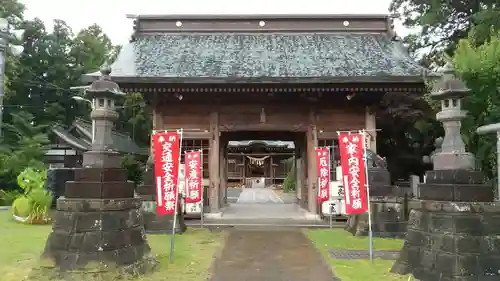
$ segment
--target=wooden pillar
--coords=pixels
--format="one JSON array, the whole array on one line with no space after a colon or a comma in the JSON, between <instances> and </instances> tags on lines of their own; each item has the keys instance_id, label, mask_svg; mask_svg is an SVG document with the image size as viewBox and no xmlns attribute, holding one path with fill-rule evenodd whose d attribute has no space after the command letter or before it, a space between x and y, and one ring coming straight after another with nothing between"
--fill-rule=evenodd
<instances>
[{"instance_id":1,"label":"wooden pillar","mask_svg":"<svg viewBox=\"0 0 500 281\"><path fill-rule=\"evenodd\" d=\"M377 134L376 129L376 117L375 112L371 112L369 108L370 107L366 107L365 120L365 127L368 132L370 136L370 141L368 144L368 149L369 149L376 153L377 149L377 145L376 138Z\"/></svg>"},{"instance_id":2,"label":"wooden pillar","mask_svg":"<svg viewBox=\"0 0 500 281\"><path fill-rule=\"evenodd\" d=\"M271 185L274 184L274 180L273 167L273 155L272 155L268 158L270 159L269 163L270 163L269 173L270 181Z\"/></svg>"},{"instance_id":3,"label":"wooden pillar","mask_svg":"<svg viewBox=\"0 0 500 281\"><path fill-rule=\"evenodd\" d=\"M156 130L163 129L164 124L163 126L162 108L161 108L157 98L157 93L155 93L153 103L153 130ZM150 137L150 152L148 160L151 164L154 160L153 159L153 146L152 137Z\"/></svg>"},{"instance_id":4,"label":"wooden pillar","mask_svg":"<svg viewBox=\"0 0 500 281\"><path fill-rule=\"evenodd\" d=\"M307 189L307 184L306 177L307 173L306 166L307 168L306 161L306 143L305 134L296 139L295 143L296 149L295 147L296 159L296 183L297 197L299 201L301 207L306 208L307 206L307 199L308 201L307 194L308 194Z\"/></svg>"},{"instance_id":5,"label":"wooden pillar","mask_svg":"<svg viewBox=\"0 0 500 281\"><path fill-rule=\"evenodd\" d=\"M210 112L210 129L211 137L209 145L209 169L210 191L210 196L209 200L210 204L210 212L215 213L220 212L220 168L219 164L220 160L220 152L219 154L220 146L219 116L218 112Z\"/></svg>"},{"instance_id":6,"label":"wooden pillar","mask_svg":"<svg viewBox=\"0 0 500 281\"><path fill-rule=\"evenodd\" d=\"M309 116L309 124L307 134L307 170L308 200L308 206L307 208L309 212L316 214L318 213L317 204L317 195L318 189L316 167L316 162L315 149L318 145L317 131L316 122L316 115L314 111L310 109Z\"/></svg>"},{"instance_id":7,"label":"wooden pillar","mask_svg":"<svg viewBox=\"0 0 500 281\"><path fill-rule=\"evenodd\" d=\"M246 163L246 156L244 155L240 156L242 157L243 168L242 177L242 183L240 184L245 185L246 183L246 168L247 170Z\"/></svg>"},{"instance_id":8,"label":"wooden pillar","mask_svg":"<svg viewBox=\"0 0 500 281\"><path fill-rule=\"evenodd\" d=\"M219 142L220 146L219 150L220 160L219 159L220 163L219 162L220 168L220 193L219 191L220 197L220 207L222 207L227 201L227 165L228 165L226 149L227 147L226 142L223 138L219 138Z\"/></svg>"}]
</instances>

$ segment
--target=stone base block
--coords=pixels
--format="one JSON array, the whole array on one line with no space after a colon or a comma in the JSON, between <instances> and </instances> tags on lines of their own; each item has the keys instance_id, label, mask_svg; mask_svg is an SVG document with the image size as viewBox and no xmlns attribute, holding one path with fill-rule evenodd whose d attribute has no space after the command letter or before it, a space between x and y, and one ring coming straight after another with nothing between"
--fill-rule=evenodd
<instances>
[{"instance_id":1,"label":"stone base block","mask_svg":"<svg viewBox=\"0 0 500 281\"><path fill-rule=\"evenodd\" d=\"M130 198L134 197L134 190L135 186L134 182L130 181L114 182L102 182L98 181L92 182L82 182L70 181L66 183L65 193L65 197L70 198L107 198L111 199L118 198Z\"/></svg>"},{"instance_id":2,"label":"stone base block","mask_svg":"<svg viewBox=\"0 0 500 281\"><path fill-rule=\"evenodd\" d=\"M404 198L398 197L386 197L382 198L371 198L371 204L372 230L374 237L393 238L404 238L406 234L407 221L408 203ZM369 227L368 214L364 214L362 215L353 215L349 216L344 229L356 236L369 236Z\"/></svg>"},{"instance_id":3,"label":"stone base block","mask_svg":"<svg viewBox=\"0 0 500 281\"><path fill-rule=\"evenodd\" d=\"M430 170L425 173L426 179L426 183L431 184L480 184L484 183L484 174L480 171L462 170L458 170Z\"/></svg>"},{"instance_id":4,"label":"stone base block","mask_svg":"<svg viewBox=\"0 0 500 281\"><path fill-rule=\"evenodd\" d=\"M395 187L391 185L379 184L374 184L370 183L370 197L379 197L394 196L394 189Z\"/></svg>"},{"instance_id":5,"label":"stone base block","mask_svg":"<svg viewBox=\"0 0 500 281\"><path fill-rule=\"evenodd\" d=\"M419 191L419 199L426 200L444 201L467 202L492 202L494 199L494 193L492 185L482 184L438 184L426 183L418 185Z\"/></svg>"},{"instance_id":6,"label":"stone base block","mask_svg":"<svg viewBox=\"0 0 500 281\"><path fill-rule=\"evenodd\" d=\"M141 209L141 200L137 198L132 198L112 200L104 199L77 199L60 197L57 202L57 210L54 215L53 229L49 236L42 256L45 267L65 271L95 271L97 267L101 270L116 268L128 268L139 272L148 269L153 268L156 262L152 256L145 234Z\"/></svg>"},{"instance_id":7,"label":"stone base block","mask_svg":"<svg viewBox=\"0 0 500 281\"><path fill-rule=\"evenodd\" d=\"M457 281L472 280L476 281L489 280L500 280L500 203L483 202L483 203L420 201L418 207L410 212L407 234L404 245L400 252L400 256L391 269L393 273L405 275L412 273L416 279L423 281L434 281L438 280Z\"/></svg>"},{"instance_id":8,"label":"stone base block","mask_svg":"<svg viewBox=\"0 0 500 281\"><path fill-rule=\"evenodd\" d=\"M389 185L391 181L391 178L390 173L387 169L383 168L369 168L368 171L368 179L370 183L375 182Z\"/></svg>"},{"instance_id":9,"label":"stone base block","mask_svg":"<svg viewBox=\"0 0 500 281\"><path fill-rule=\"evenodd\" d=\"M80 169L75 169L74 174L74 181L81 182L94 182L98 181L105 182L126 182L128 179L127 170L120 168L78 168Z\"/></svg>"},{"instance_id":10,"label":"stone base block","mask_svg":"<svg viewBox=\"0 0 500 281\"><path fill-rule=\"evenodd\" d=\"M125 198L133 198L135 185L132 181L127 181L127 172L125 169L117 168L81 168L74 170L74 181L66 181L64 197L69 198L83 198L102 199L106 198L110 199Z\"/></svg>"},{"instance_id":11,"label":"stone base block","mask_svg":"<svg viewBox=\"0 0 500 281\"><path fill-rule=\"evenodd\" d=\"M435 170L426 172L426 182L418 185L419 191L419 199L425 200L442 201L469 202L492 202L494 199L494 191L492 186L484 183L484 176L480 171L460 170Z\"/></svg>"},{"instance_id":12,"label":"stone base block","mask_svg":"<svg viewBox=\"0 0 500 281\"><path fill-rule=\"evenodd\" d=\"M121 156L119 153L112 151L88 151L83 154L83 167L88 168L117 168L121 167Z\"/></svg>"},{"instance_id":13,"label":"stone base block","mask_svg":"<svg viewBox=\"0 0 500 281\"><path fill-rule=\"evenodd\" d=\"M136 190L137 194L141 196L141 197L146 196L156 196L156 189L154 185L146 185L145 184L137 186ZM146 201L150 201L152 200L148 200Z\"/></svg>"},{"instance_id":14,"label":"stone base block","mask_svg":"<svg viewBox=\"0 0 500 281\"><path fill-rule=\"evenodd\" d=\"M156 213L156 205L155 201L143 201L142 205L144 220L144 228L147 233L171 233L173 225L173 215L168 215L158 216ZM181 234L185 232L187 228L184 218L184 213L181 208L177 216L175 228L175 233Z\"/></svg>"},{"instance_id":15,"label":"stone base block","mask_svg":"<svg viewBox=\"0 0 500 281\"><path fill-rule=\"evenodd\" d=\"M383 168L369 168L368 171L368 181L370 184L370 196L393 196L393 187L390 183L390 175L389 171Z\"/></svg>"},{"instance_id":16,"label":"stone base block","mask_svg":"<svg viewBox=\"0 0 500 281\"><path fill-rule=\"evenodd\" d=\"M454 153L438 152L433 157L433 170L450 170L454 169L465 170L472 170L475 166L475 158L473 154L468 152Z\"/></svg>"},{"instance_id":17,"label":"stone base block","mask_svg":"<svg viewBox=\"0 0 500 281\"><path fill-rule=\"evenodd\" d=\"M62 196L64 196L66 182L70 181L74 181L75 175L75 168L57 168L55 169L51 169L47 170L47 174L46 189L50 191L53 195L52 208L55 208L57 203L57 199Z\"/></svg>"}]
</instances>

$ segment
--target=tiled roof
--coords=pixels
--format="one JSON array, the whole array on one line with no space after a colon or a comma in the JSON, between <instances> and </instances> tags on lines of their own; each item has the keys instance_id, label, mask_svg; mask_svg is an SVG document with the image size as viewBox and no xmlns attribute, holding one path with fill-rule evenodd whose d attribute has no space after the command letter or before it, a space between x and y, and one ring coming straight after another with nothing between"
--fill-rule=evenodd
<instances>
[{"instance_id":1,"label":"tiled roof","mask_svg":"<svg viewBox=\"0 0 500 281\"><path fill-rule=\"evenodd\" d=\"M70 145L82 150L91 150L91 137L92 127L91 123L80 119L74 122L75 127L80 130L81 136L77 137L72 134L68 131L59 126L55 126L51 129L55 135L59 137ZM113 144L113 150L117 151L121 153L129 153L142 155L146 155L150 152L148 148L141 148L128 136L115 131L114 130L112 134ZM83 136L90 139L87 140L80 138Z\"/></svg>"},{"instance_id":2,"label":"tiled roof","mask_svg":"<svg viewBox=\"0 0 500 281\"><path fill-rule=\"evenodd\" d=\"M332 77L368 78L382 81L392 78L407 78L422 79L424 70L408 56L401 42L391 40L386 33L314 33L291 33L287 34L275 33L246 34L236 33L204 34L178 34L144 35L124 47L112 67L112 77L165 78L179 79L198 78L231 79L273 78L301 78ZM98 76L97 72L89 76Z\"/></svg>"}]
</instances>

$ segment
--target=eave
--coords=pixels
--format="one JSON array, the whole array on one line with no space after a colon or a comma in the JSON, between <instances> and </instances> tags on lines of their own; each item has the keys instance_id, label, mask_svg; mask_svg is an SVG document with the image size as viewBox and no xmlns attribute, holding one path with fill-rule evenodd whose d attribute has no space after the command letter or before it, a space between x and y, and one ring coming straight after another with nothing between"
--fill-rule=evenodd
<instances>
[{"instance_id":1,"label":"eave","mask_svg":"<svg viewBox=\"0 0 500 281\"><path fill-rule=\"evenodd\" d=\"M150 77L128 76L111 76L112 80L118 83L125 83L130 84L134 83L141 84L170 84L174 83L191 84L233 84L237 85L250 84L318 84L323 83L344 85L350 83L423 83L428 79L436 76L432 73L423 73L419 76L388 76L344 77L337 76L335 77L258 77L252 78L230 77ZM99 78L100 72L82 75L82 82L89 83Z\"/></svg>"}]
</instances>

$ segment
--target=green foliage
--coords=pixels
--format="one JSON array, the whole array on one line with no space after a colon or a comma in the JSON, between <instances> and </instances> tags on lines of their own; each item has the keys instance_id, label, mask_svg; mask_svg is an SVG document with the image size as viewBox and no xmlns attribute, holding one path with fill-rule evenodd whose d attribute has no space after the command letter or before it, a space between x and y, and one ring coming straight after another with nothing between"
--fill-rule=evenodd
<instances>
[{"instance_id":1,"label":"green foliage","mask_svg":"<svg viewBox=\"0 0 500 281\"><path fill-rule=\"evenodd\" d=\"M55 123L69 127L76 118L88 119L90 109L87 103L77 102L71 98L77 93L69 90L70 86L82 86L81 78L82 74L97 71L103 64L108 64L115 59L121 47L112 44L110 39L96 23L75 33L63 20L54 20L52 28L46 27L43 21L37 18L28 22L23 18L24 6L19 0L0 0L0 17L6 17L13 26L26 30L21 41L12 42L23 46L25 51L17 58L7 52L6 61L3 131L3 135L0 144L0 185L4 189L16 189L16 176L28 167L43 169L44 151L49 143L49 139L56 140L48 129ZM121 122L127 133L136 136L148 145L148 138L151 128L151 117L144 111L145 105L140 95L127 102L125 106L135 106L133 110L128 110L125 116L121 116Z\"/></svg>"},{"instance_id":2,"label":"green foliage","mask_svg":"<svg viewBox=\"0 0 500 281\"><path fill-rule=\"evenodd\" d=\"M47 178L46 170L40 171L41 170L36 170L32 168L26 168L23 172L18 175L17 180L19 187L23 189L25 194L27 195L31 193L33 191L37 189L43 189Z\"/></svg>"},{"instance_id":3,"label":"green foliage","mask_svg":"<svg viewBox=\"0 0 500 281\"><path fill-rule=\"evenodd\" d=\"M141 93L128 93L123 99L118 101L118 104L124 107L119 112L120 116L117 125L117 129L122 132L126 133L140 146L148 147L150 142L150 136L152 129L152 120L150 112Z\"/></svg>"},{"instance_id":4,"label":"green foliage","mask_svg":"<svg viewBox=\"0 0 500 281\"><path fill-rule=\"evenodd\" d=\"M0 206L8 206L13 204L14 200L22 195L18 190L0 190Z\"/></svg>"},{"instance_id":5,"label":"green foliage","mask_svg":"<svg viewBox=\"0 0 500 281\"><path fill-rule=\"evenodd\" d=\"M45 184L47 177L47 170L38 170L31 168L26 168L23 172L18 175L17 179L19 187L23 189L24 195L15 200L13 204L13 211L14 215L24 218L26 218L26 222L31 224L34 223L38 224L43 223L47 223L49 220L49 214L52 198L51 193L45 190Z\"/></svg>"},{"instance_id":6,"label":"green foliage","mask_svg":"<svg viewBox=\"0 0 500 281\"><path fill-rule=\"evenodd\" d=\"M34 116L27 112L20 111L11 114L11 122L4 124L3 137L2 142L0 142L0 184L7 189L13 189L17 188L16 178L25 168L30 167L40 169L44 168L43 159L46 147L49 142L47 135L43 133L47 128L43 125L36 125L34 122Z\"/></svg>"},{"instance_id":7,"label":"green foliage","mask_svg":"<svg viewBox=\"0 0 500 281\"><path fill-rule=\"evenodd\" d=\"M390 12L396 14L406 27L411 28L420 28L422 32L411 34L404 40L409 43L411 51L420 50L425 50L425 56L423 60L425 65L430 65L434 62L442 65L443 59L441 55L442 50L451 55L457 47L459 40L469 35L474 44L479 45L485 42L500 29L500 11L497 0L481 0L473 1L451 0L434 0L430 1L412 0L391 0Z\"/></svg>"},{"instance_id":8,"label":"green foliage","mask_svg":"<svg viewBox=\"0 0 500 281\"><path fill-rule=\"evenodd\" d=\"M135 156L133 155L126 155L122 157L121 165L125 170L126 168L128 176L128 180L135 182L137 184L141 182L142 181L143 163L137 160Z\"/></svg>"},{"instance_id":9,"label":"green foliage","mask_svg":"<svg viewBox=\"0 0 500 281\"><path fill-rule=\"evenodd\" d=\"M12 206L12 211L15 215L20 217L25 218L29 216L32 210L32 207L29 198L25 196L21 196L14 200Z\"/></svg>"},{"instance_id":10,"label":"green foliage","mask_svg":"<svg viewBox=\"0 0 500 281\"><path fill-rule=\"evenodd\" d=\"M466 82L468 87L472 90L472 94L468 96L464 99L464 107L468 112L468 116L462 123L462 131L464 135L464 140L469 150L476 155L482 169L488 176L492 177L496 175L496 139L494 135L479 137L476 133L477 127L482 125L500 122L500 97L498 93L498 88L500 85L500 35L495 35L487 42L478 46L475 44L473 39L465 39L461 40L455 54L454 63L457 72Z\"/></svg>"}]
</instances>

